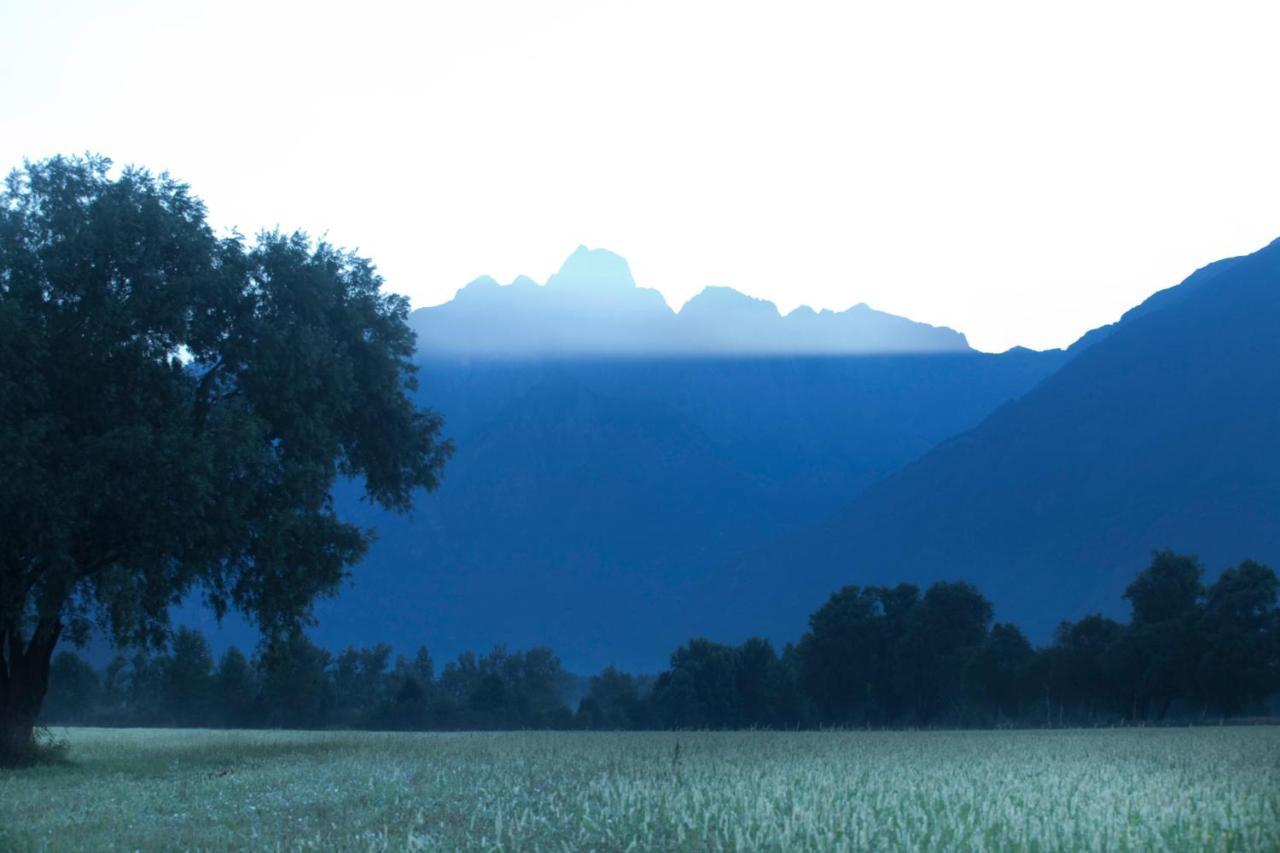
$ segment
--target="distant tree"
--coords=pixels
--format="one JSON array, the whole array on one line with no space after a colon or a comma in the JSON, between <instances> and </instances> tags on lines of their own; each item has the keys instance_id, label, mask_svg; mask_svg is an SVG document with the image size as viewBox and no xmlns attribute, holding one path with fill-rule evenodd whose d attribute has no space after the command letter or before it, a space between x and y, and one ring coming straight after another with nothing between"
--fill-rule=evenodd
<instances>
[{"instance_id":1,"label":"distant tree","mask_svg":"<svg viewBox=\"0 0 1280 853\"><path fill-rule=\"evenodd\" d=\"M442 724L448 727L455 727L465 725L465 721L461 717L463 710L467 708L482 676L477 655L471 651L466 651L459 654L455 660L446 664L438 681L438 687L442 700Z\"/></svg>"},{"instance_id":2,"label":"distant tree","mask_svg":"<svg viewBox=\"0 0 1280 853\"><path fill-rule=\"evenodd\" d=\"M251 246L237 235L219 240L207 226L203 204L172 178L129 167L113 179L109 160L90 156L31 163L10 175L0 196L0 679L0 762L17 762L30 754L33 727L47 690L51 658L61 636L83 641L96 613L119 642L162 642L168 606L198 587L219 615L232 606L250 614L267 633L285 634L305 618L315 595L332 592L366 548L369 533L337 517L329 496L338 475L359 480L370 499L394 510L406 510L417 487L433 488L451 447L440 439L440 418L412 406L414 340L405 297L384 294L371 262L301 235L264 234Z\"/></svg>"},{"instance_id":3,"label":"distant tree","mask_svg":"<svg viewBox=\"0 0 1280 853\"><path fill-rule=\"evenodd\" d=\"M739 725L741 713L736 677L737 660L732 647L696 637L677 649L671 656L670 669L660 675L655 683L651 698L654 714L661 725L673 728L730 728Z\"/></svg>"},{"instance_id":4,"label":"distant tree","mask_svg":"<svg viewBox=\"0 0 1280 853\"><path fill-rule=\"evenodd\" d=\"M125 721L128 699L128 662L122 654L115 654L104 669L102 675L102 695L103 719L110 724L119 724Z\"/></svg>"},{"instance_id":5,"label":"distant tree","mask_svg":"<svg viewBox=\"0 0 1280 853\"><path fill-rule=\"evenodd\" d=\"M398 655L390 679L390 697L380 710L378 716L379 725L400 730L419 730L431 727L439 710L434 680L434 664L429 651L424 647L420 647L412 662Z\"/></svg>"},{"instance_id":6,"label":"distant tree","mask_svg":"<svg viewBox=\"0 0 1280 853\"><path fill-rule=\"evenodd\" d=\"M516 719L513 706L516 700L500 673L493 671L485 671L479 677L467 700L466 708L470 713L470 726L475 728L498 729L511 727Z\"/></svg>"},{"instance_id":7,"label":"distant tree","mask_svg":"<svg viewBox=\"0 0 1280 853\"><path fill-rule=\"evenodd\" d=\"M138 650L130 658L124 675L126 722L132 725L162 725L168 723L168 710L162 701L156 701L165 695L164 671L161 663L144 650Z\"/></svg>"},{"instance_id":8,"label":"distant tree","mask_svg":"<svg viewBox=\"0 0 1280 853\"><path fill-rule=\"evenodd\" d=\"M434 663L432 656L426 646L420 646L414 658L409 667L413 675L423 684L428 686L432 684L435 678Z\"/></svg>"},{"instance_id":9,"label":"distant tree","mask_svg":"<svg viewBox=\"0 0 1280 853\"><path fill-rule=\"evenodd\" d=\"M1037 653L1021 630L1010 624L996 624L975 652L964 675L972 694L972 703L979 708L990 721L1014 721L1024 718L1032 698L1033 688L1032 679Z\"/></svg>"},{"instance_id":10,"label":"distant tree","mask_svg":"<svg viewBox=\"0 0 1280 853\"><path fill-rule=\"evenodd\" d=\"M906 631L894 655L900 690L916 723L931 724L947 712L959 712L965 694L963 676L971 660L985 640L993 613L992 605L968 582L938 582L930 586L908 617Z\"/></svg>"},{"instance_id":11,"label":"distant tree","mask_svg":"<svg viewBox=\"0 0 1280 853\"><path fill-rule=\"evenodd\" d=\"M1132 623L1136 626L1167 623L1185 618L1194 613L1203 593L1202 578L1203 570L1197 558L1164 550L1155 552L1151 563L1126 588L1123 597L1130 602L1132 610Z\"/></svg>"},{"instance_id":12,"label":"distant tree","mask_svg":"<svg viewBox=\"0 0 1280 853\"><path fill-rule=\"evenodd\" d=\"M739 725L755 727L774 727L787 725L797 718L795 705L790 696L797 688L793 678L769 642L762 638L752 636L735 649L735 685L738 701Z\"/></svg>"},{"instance_id":13,"label":"distant tree","mask_svg":"<svg viewBox=\"0 0 1280 853\"><path fill-rule=\"evenodd\" d=\"M162 701L171 722L180 726L205 726L211 723L214 687L213 672L213 659L207 642L202 634L188 627L181 627L174 634L171 654L159 661L159 674L162 685Z\"/></svg>"},{"instance_id":14,"label":"distant tree","mask_svg":"<svg viewBox=\"0 0 1280 853\"><path fill-rule=\"evenodd\" d=\"M1151 562L1125 590L1124 596L1132 606L1132 617L1124 641L1117 651L1117 659L1124 667L1123 679L1129 686L1129 716L1134 719L1163 718L1175 698L1192 694L1199 653L1196 629L1204 589L1201 581L1203 570L1197 558L1166 551L1156 551Z\"/></svg>"},{"instance_id":15,"label":"distant tree","mask_svg":"<svg viewBox=\"0 0 1280 853\"><path fill-rule=\"evenodd\" d=\"M430 688L413 675L396 678L390 700L379 712L377 720L379 727L385 727L394 730L422 730L432 727L432 709L430 705Z\"/></svg>"},{"instance_id":16,"label":"distant tree","mask_svg":"<svg viewBox=\"0 0 1280 853\"><path fill-rule=\"evenodd\" d=\"M623 730L637 728L644 719L643 706L637 682L633 675L608 667L590 679L587 694L581 701L576 715L579 726L592 729L613 730Z\"/></svg>"},{"instance_id":17,"label":"distant tree","mask_svg":"<svg viewBox=\"0 0 1280 853\"><path fill-rule=\"evenodd\" d=\"M920 602L920 591L914 584L901 583L893 587L872 587L879 602L885 625L885 644L880 659L880 670L876 681L880 722L896 722L905 718L910 704L905 692L902 688L903 680L896 669L903 659L902 651L906 646L915 618L914 614Z\"/></svg>"},{"instance_id":18,"label":"distant tree","mask_svg":"<svg viewBox=\"0 0 1280 853\"><path fill-rule=\"evenodd\" d=\"M697 729L710 727L711 714L699 692L695 674L689 670L673 668L661 673L657 678L649 698L648 717L654 721L655 727L662 729Z\"/></svg>"},{"instance_id":19,"label":"distant tree","mask_svg":"<svg viewBox=\"0 0 1280 853\"><path fill-rule=\"evenodd\" d=\"M249 726L254 721L258 696L257 677L245 655L233 646L225 652L219 662L214 678L214 702L222 725L235 728Z\"/></svg>"},{"instance_id":20,"label":"distant tree","mask_svg":"<svg viewBox=\"0 0 1280 853\"><path fill-rule=\"evenodd\" d=\"M1045 713L1048 722L1052 722L1055 714L1061 719L1066 708L1070 707L1074 716L1087 723L1093 723L1126 710L1126 688L1121 678L1123 644L1126 634L1126 626L1096 613L1074 623L1064 622L1058 628L1052 645L1044 652L1042 680L1047 705Z\"/></svg>"},{"instance_id":21,"label":"distant tree","mask_svg":"<svg viewBox=\"0 0 1280 853\"><path fill-rule=\"evenodd\" d=\"M557 655L548 647L536 647L513 657L513 666L508 670L511 674L510 681L517 701L518 715L524 725L540 728L568 728L572 716L565 702L565 694L568 678Z\"/></svg>"},{"instance_id":22,"label":"distant tree","mask_svg":"<svg viewBox=\"0 0 1280 853\"><path fill-rule=\"evenodd\" d=\"M42 718L47 723L73 724L88 722L97 708L103 690L101 679L92 667L73 652L66 650L56 653L52 661L50 679L50 690L43 709Z\"/></svg>"},{"instance_id":23,"label":"distant tree","mask_svg":"<svg viewBox=\"0 0 1280 853\"><path fill-rule=\"evenodd\" d=\"M815 704L822 719L827 722L859 723L876 720L886 703L884 678L887 668L885 657L889 653L891 629L884 608L884 597L880 589L846 586L831 596L826 603L809 617L810 627L797 646L801 685Z\"/></svg>"},{"instance_id":24,"label":"distant tree","mask_svg":"<svg viewBox=\"0 0 1280 853\"><path fill-rule=\"evenodd\" d=\"M347 727L362 727L370 724L379 709L383 707L389 698L390 679L387 671L392 648L384 642L367 649L347 648L334 660L333 673L336 722Z\"/></svg>"},{"instance_id":25,"label":"distant tree","mask_svg":"<svg viewBox=\"0 0 1280 853\"><path fill-rule=\"evenodd\" d=\"M446 666L438 682L439 698L436 704L438 715L446 725L470 728L569 728L574 717L564 700L568 679L557 656L548 648L537 648L524 652L510 652L500 646L480 658L468 651Z\"/></svg>"},{"instance_id":26,"label":"distant tree","mask_svg":"<svg viewBox=\"0 0 1280 853\"><path fill-rule=\"evenodd\" d=\"M1237 567L1228 569L1208 588L1203 613L1196 627L1202 645L1196 675L1196 693L1200 701L1224 716L1238 715L1251 704L1260 702L1280 688L1280 613L1277 609L1277 576L1271 568L1254 561L1246 561Z\"/></svg>"},{"instance_id":27,"label":"distant tree","mask_svg":"<svg viewBox=\"0 0 1280 853\"><path fill-rule=\"evenodd\" d=\"M268 643L257 663L261 682L261 698L266 724L280 728L321 728L329 721L334 699L330 670L333 655L314 644L299 630L281 638L275 638Z\"/></svg>"}]
</instances>

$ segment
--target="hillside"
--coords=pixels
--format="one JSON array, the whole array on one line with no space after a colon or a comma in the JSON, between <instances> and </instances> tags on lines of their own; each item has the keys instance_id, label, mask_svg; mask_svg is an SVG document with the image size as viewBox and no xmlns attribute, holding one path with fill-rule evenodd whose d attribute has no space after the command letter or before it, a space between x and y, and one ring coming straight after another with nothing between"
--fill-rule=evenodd
<instances>
[{"instance_id":1,"label":"hillside","mask_svg":"<svg viewBox=\"0 0 1280 853\"><path fill-rule=\"evenodd\" d=\"M1159 292L1114 325L1084 336L1064 366L1025 396L1005 404L975 428L947 441L910 465L869 489L823 524L782 539L714 574L694 600L733 601L732 611L715 627L729 634L768 629L775 637L791 636L799 619L840 584L968 578L995 599L998 618L1015 621L1043 640L1057 619L1097 610L1118 612L1123 585L1156 547L1198 553L1212 573L1247 556L1280 564L1280 287L1280 240L1252 255L1209 265L1178 287Z\"/></svg>"},{"instance_id":2,"label":"hillside","mask_svg":"<svg viewBox=\"0 0 1280 853\"><path fill-rule=\"evenodd\" d=\"M1027 390L1054 367L1062 354L1018 351L1007 354L809 358L430 361L424 363L422 401L443 412L459 448L439 492L419 497L412 520L374 511L349 489L337 495L339 510L378 530L378 539L339 598L319 604L316 638L330 646L386 640L408 648L427 642L439 658L470 647L552 645L572 667L587 671L612 663L648 671L661 663L674 645L714 624L715 614L687 611L687 603L707 573L736 555L831 513L852 495L957 431L971 427L1002 402Z\"/></svg>"}]
</instances>

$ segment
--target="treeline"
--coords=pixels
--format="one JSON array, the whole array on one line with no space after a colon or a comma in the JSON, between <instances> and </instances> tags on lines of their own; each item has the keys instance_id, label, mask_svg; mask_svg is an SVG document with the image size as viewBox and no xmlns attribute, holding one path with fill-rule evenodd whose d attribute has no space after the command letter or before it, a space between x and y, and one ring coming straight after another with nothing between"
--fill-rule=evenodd
<instances>
[{"instance_id":1,"label":"treeline","mask_svg":"<svg viewBox=\"0 0 1280 853\"><path fill-rule=\"evenodd\" d=\"M1280 688L1280 614L1275 571L1250 560L1230 569L1206 587L1196 558L1160 551L1124 592L1132 613L1127 625L1097 614L1060 625L1051 644L1037 650L1015 625L992 623L992 605L966 582L937 582L922 592L911 584L843 588L810 617L808 633L778 653L767 640L752 637L737 647L695 638L674 651L668 669L653 679L608 669L591 678L575 709L567 701L575 682L550 649L462 655L438 673L425 647L412 658L394 657L387 645L332 654L299 635L264 644L252 660L233 647L216 662L202 634L179 628L166 655L118 657L100 673L69 651L56 656L43 721L54 724L410 729L586 728L605 729L884 726L1094 725L1230 717L1259 710Z\"/></svg>"},{"instance_id":2,"label":"treeline","mask_svg":"<svg viewBox=\"0 0 1280 853\"><path fill-rule=\"evenodd\" d=\"M430 653L422 647L413 658L395 657L386 643L370 648L349 648L335 656L299 633L263 646L252 659L233 646L215 661L205 637L194 629L178 628L167 654L118 656L100 673L69 650L55 655L42 721L49 724L255 728L460 729L571 728L575 717L564 701L572 679L549 648L512 653L500 648L482 656L465 653L437 674Z\"/></svg>"}]
</instances>

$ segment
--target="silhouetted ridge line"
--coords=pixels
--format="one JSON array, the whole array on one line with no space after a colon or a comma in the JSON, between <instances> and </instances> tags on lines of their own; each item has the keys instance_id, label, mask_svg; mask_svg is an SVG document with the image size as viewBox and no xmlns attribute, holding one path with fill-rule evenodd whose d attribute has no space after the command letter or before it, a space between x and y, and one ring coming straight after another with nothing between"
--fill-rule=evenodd
<instances>
[{"instance_id":1,"label":"silhouetted ridge line","mask_svg":"<svg viewBox=\"0 0 1280 853\"><path fill-rule=\"evenodd\" d=\"M727 287L708 287L674 313L658 291L636 286L625 259L608 251L579 247L543 286L524 276L503 287L486 275L466 285L448 304L416 310L411 317L423 354L499 358L541 356L713 356L927 353L971 351L963 334L873 310L862 302L842 312L801 307L783 316L772 302L751 297Z\"/></svg>"},{"instance_id":2,"label":"silhouetted ridge line","mask_svg":"<svg viewBox=\"0 0 1280 853\"><path fill-rule=\"evenodd\" d=\"M997 607L1042 639L1058 618L1113 608L1127 571L1156 541L1201 556L1212 565L1226 565L1253 554L1268 562L1280 561L1280 354L1280 244L1279 240L1251 255L1204 266L1179 285L1156 293L1111 326L1091 332L1068 351L1066 364L1027 393L1000 406L977 427L957 435L861 494L833 518L744 557L707 581L706 595L735 601L731 619L740 630L802 614L824 590L841 583L874 583L898 577L922 584L944 576L964 576L990 591Z\"/></svg>"}]
</instances>

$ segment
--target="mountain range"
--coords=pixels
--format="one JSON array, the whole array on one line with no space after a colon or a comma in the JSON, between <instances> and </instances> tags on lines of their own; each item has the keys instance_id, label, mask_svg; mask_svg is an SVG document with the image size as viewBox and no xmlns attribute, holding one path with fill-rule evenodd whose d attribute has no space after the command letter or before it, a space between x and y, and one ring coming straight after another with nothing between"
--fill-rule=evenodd
<instances>
[{"instance_id":1,"label":"mountain range","mask_svg":"<svg viewBox=\"0 0 1280 853\"><path fill-rule=\"evenodd\" d=\"M551 645L578 672L610 664L652 672L677 644L697 634L732 642L754 633L785 643L803 632L806 615L842 584L967 578L995 602L998 619L1016 622L1042 642L1058 620L1097 610L1120 615L1119 593L1155 547L1198 552L1212 571L1247 556L1280 563L1280 284L1280 243L1251 256L1214 263L1062 351L975 353L961 335L858 306L845 312L777 311L772 304L712 287L674 313L657 292L635 286L621 257L580 248L546 284L476 280L445 305L413 312L422 362L420 402L443 413L458 450L439 492L419 498L413 518L393 517L359 501L355 484L343 484L335 497L341 512L378 531L379 539L340 596L317 605L316 640L331 647L389 641L406 652L425 642L440 659L470 647ZM246 642L233 625L221 635Z\"/></svg>"},{"instance_id":2,"label":"mountain range","mask_svg":"<svg viewBox=\"0 0 1280 853\"><path fill-rule=\"evenodd\" d=\"M717 630L785 631L792 623L786 618L841 583L962 578L973 581L994 600L999 615L1030 627L1043 640L1055 620L1099 610L1117 612L1123 588L1159 547L1197 554L1212 573L1249 557L1280 565L1280 247L1280 240L1254 254L1210 264L1174 288L1159 292L1112 325L1089 333L1069 350L1067 363L1026 394L1000 407L974 429L958 434L865 491L824 522L741 558L706 580L709 588L735 602L735 614Z\"/></svg>"},{"instance_id":3,"label":"mountain range","mask_svg":"<svg viewBox=\"0 0 1280 853\"><path fill-rule=\"evenodd\" d=\"M970 350L964 335L949 329L919 323L858 304L841 313L802 306L783 316L772 302L756 299L726 287L707 287L675 313L658 291L636 286L625 259L605 250L579 247L543 286L523 275L504 287L489 276L468 283L448 304L416 310L411 318L424 357L447 355L482 359L604 357L719 356L961 352Z\"/></svg>"}]
</instances>

